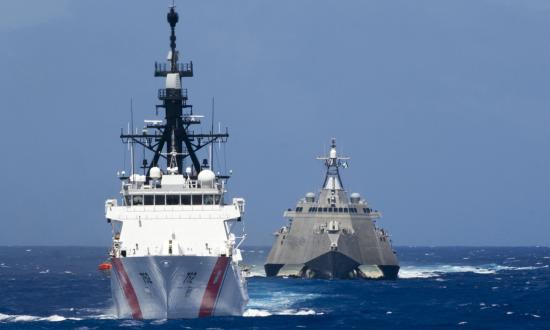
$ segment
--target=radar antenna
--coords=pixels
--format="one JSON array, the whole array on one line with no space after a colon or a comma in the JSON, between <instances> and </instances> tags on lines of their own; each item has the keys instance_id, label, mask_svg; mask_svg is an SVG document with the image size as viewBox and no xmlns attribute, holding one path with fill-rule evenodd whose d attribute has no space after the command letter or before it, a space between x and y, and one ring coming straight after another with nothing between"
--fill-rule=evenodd
<instances>
[{"instance_id":1,"label":"radar antenna","mask_svg":"<svg viewBox=\"0 0 550 330\"><path fill-rule=\"evenodd\" d=\"M214 133L212 129L208 134L196 133L191 129L191 125L200 124L200 116L194 115L192 105L188 103L188 90L182 87L182 78L193 77L193 63L179 63L179 54L176 47L176 26L179 21L179 16L172 4L166 17L170 27L170 50L167 63L155 63L154 77L165 77L165 88L158 89L158 98L161 104L156 105L157 113L159 109L164 109L165 115L164 121L146 121L146 125L140 135L133 131L126 134L122 131L120 136L124 143L137 143L153 153L152 161L148 163L147 178L152 167L158 166L161 158L165 159L167 168L172 167L172 153L175 153L175 167L179 169L185 168L183 164L186 160L190 161L192 169L191 177L196 177L202 168L199 160L198 151L215 142L226 142L229 135L227 129L223 132ZM152 135L146 131L150 128L155 130ZM219 178L229 178L220 174Z\"/></svg>"},{"instance_id":2,"label":"radar antenna","mask_svg":"<svg viewBox=\"0 0 550 330\"><path fill-rule=\"evenodd\" d=\"M347 160L349 160L349 157L344 157L338 156L336 148L336 139L332 137L331 142L331 148L328 156L317 157L318 160L323 160L327 169L325 180L323 185L324 189L337 190L343 190L343 185L339 173L339 167L347 168L348 166Z\"/></svg>"}]
</instances>

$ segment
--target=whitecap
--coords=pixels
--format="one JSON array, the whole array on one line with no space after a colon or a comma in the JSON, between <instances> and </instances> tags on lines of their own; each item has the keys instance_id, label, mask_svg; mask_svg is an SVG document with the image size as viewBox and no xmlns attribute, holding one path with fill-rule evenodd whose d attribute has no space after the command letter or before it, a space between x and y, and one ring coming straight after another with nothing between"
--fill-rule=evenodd
<instances>
[{"instance_id":1,"label":"whitecap","mask_svg":"<svg viewBox=\"0 0 550 330\"><path fill-rule=\"evenodd\" d=\"M157 319L159 320L154 320L150 323L153 325L162 325L166 323L167 321L167 319Z\"/></svg>"},{"instance_id":2,"label":"whitecap","mask_svg":"<svg viewBox=\"0 0 550 330\"><path fill-rule=\"evenodd\" d=\"M39 321L46 322L59 322L69 320L83 320L80 318L68 317L64 317L60 315L55 314L50 316L44 317L28 315L15 315L1 314L0 312L0 322L41 322Z\"/></svg>"},{"instance_id":3,"label":"whitecap","mask_svg":"<svg viewBox=\"0 0 550 330\"><path fill-rule=\"evenodd\" d=\"M120 327L139 327L143 326L143 322L134 320L126 320L119 324Z\"/></svg>"},{"instance_id":4,"label":"whitecap","mask_svg":"<svg viewBox=\"0 0 550 330\"><path fill-rule=\"evenodd\" d=\"M261 266L252 265L252 266L245 275L245 277L249 278L252 277L266 277L265 269Z\"/></svg>"},{"instance_id":5,"label":"whitecap","mask_svg":"<svg viewBox=\"0 0 550 330\"><path fill-rule=\"evenodd\" d=\"M286 309L288 310L283 310L275 314L280 315L292 315L299 316L318 315L322 315L325 313L318 313L312 309L304 309L300 310Z\"/></svg>"},{"instance_id":6,"label":"whitecap","mask_svg":"<svg viewBox=\"0 0 550 330\"><path fill-rule=\"evenodd\" d=\"M516 267L490 264L488 265L481 265L477 266L467 265L436 265L414 266L403 266L399 272L399 278L404 279L410 279L419 278L423 279L437 277L441 276L442 274L453 273L472 273L485 275L490 274L494 274L501 271L518 271L533 270L550 267L549 265L539 266L530 266Z\"/></svg>"},{"instance_id":7,"label":"whitecap","mask_svg":"<svg viewBox=\"0 0 550 330\"><path fill-rule=\"evenodd\" d=\"M41 274L46 274L50 272L50 271L51 270L47 269L43 271L38 272Z\"/></svg>"},{"instance_id":8,"label":"whitecap","mask_svg":"<svg viewBox=\"0 0 550 330\"><path fill-rule=\"evenodd\" d=\"M243 316L246 317L264 317L271 316L272 314L266 310L254 309L248 309L244 312Z\"/></svg>"}]
</instances>

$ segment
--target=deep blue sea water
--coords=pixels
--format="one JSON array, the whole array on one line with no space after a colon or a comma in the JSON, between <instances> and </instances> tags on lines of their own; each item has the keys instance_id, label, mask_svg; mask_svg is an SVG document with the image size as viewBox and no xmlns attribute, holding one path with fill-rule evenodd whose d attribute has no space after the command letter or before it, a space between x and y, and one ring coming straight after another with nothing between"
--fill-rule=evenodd
<instances>
[{"instance_id":1,"label":"deep blue sea water","mask_svg":"<svg viewBox=\"0 0 550 330\"><path fill-rule=\"evenodd\" d=\"M197 328L228 329L307 328L411 329L550 329L550 248L542 247L508 248L434 247L397 247L402 267L399 280L395 281L271 279L263 277L261 265L268 252L268 247L245 247L245 262L254 266L249 283L250 302L244 317L215 318L191 320L167 320L141 321L113 319L108 275L96 270L99 263L105 260L107 248L59 247L0 247L0 328L13 329L91 329L118 328L124 329Z\"/></svg>"}]
</instances>

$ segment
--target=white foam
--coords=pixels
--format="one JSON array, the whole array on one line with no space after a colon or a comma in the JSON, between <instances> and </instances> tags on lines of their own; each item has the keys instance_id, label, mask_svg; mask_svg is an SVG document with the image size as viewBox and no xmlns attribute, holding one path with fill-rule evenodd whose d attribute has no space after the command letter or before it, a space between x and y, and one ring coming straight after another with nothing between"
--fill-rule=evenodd
<instances>
[{"instance_id":1,"label":"white foam","mask_svg":"<svg viewBox=\"0 0 550 330\"><path fill-rule=\"evenodd\" d=\"M264 317L271 316L272 314L266 310L254 309L248 309L244 312L243 316L246 317Z\"/></svg>"},{"instance_id":2,"label":"white foam","mask_svg":"<svg viewBox=\"0 0 550 330\"><path fill-rule=\"evenodd\" d=\"M516 271L533 270L550 267L548 265L542 266L532 266L516 267L491 264L487 265L474 266L468 265L438 265L416 266L403 266L399 272L399 278L403 279L424 278L429 278L438 277L443 274L454 273L466 273L468 272L478 274L494 274L500 271Z\"/></svg>"},{"instance_id":3,"label":"white foam","mask_svg":"<svg viewBox=\"0 0 550 330\"><path fill-rule=\"evenodd\" d=\"M322 295L310 293L308 294L294 292L282 291L275 291L269 293L266 297L252 298L248 303L249 308L254 309L268 310L272 313L276 313L285 310L287 310L289 306L293 306L297 304L303 304L305 301L317 298Z\"/></svg>"},{"instance_id":4,"label":"white foam","mask_svg":"<svg viewBox=\"0 0 550 330\"><path fill-rule=\"evenodd\" d=\"M321 315L325 314L321 312L319 313L317 312L312 309L305 309L299 310L288 309L279 312L275 314L278 315L291 315L300 316L317 315Z\"/></svg>"},{"instance_id":5,"label":"white foam","mask_svg":"<svg viewBox=\"0 0 550 330\"><path fill-rule=\"evenodd\" d=\"M15 315L1 314L0 312L0 322L59 322L69 320L83 320L80 318L68 317L64 317L60 315L55 314L50 316L44 317L28 315Z\"/></svg>"},{"instance_id":6,"label":"white foam","mask_svg":"<svg viewBox=\"0 0 550 330\"><path fill-rule=\"evenodd\" d=\"M250 270L246 275L247 278L256 277L266 277L266 275L264 271L258 271Z\"/></svg>"},{"instance_id":7,"label":"white foam","mask_svg":"<svg viewBox=\"0 0 550 330\"><path fill-rule=\"evenodd\" d=\"M166 323L167 321L167 319L157 319L159 320L155 320L151 322L151 324L156 325L162 325Z\"/></svg>"},{"instance_id":8,"label":"white foam","mask_svg":"<svg viewBox=\"0 0 550 330\"><path fill-rule=\"evenodd\" d=\"M275 312L271 312L267 310L263 309L255 309L251 308L246 310L243 315L245 317L266 317L274 315L295 316L304 316L319 315L323 315L323 312L317 312L312 309L298 309L300 310L292 309L287 309Z\"/></svg>"},{"instance_id":9,"label":"white foam","mask_svg":"<svg viewBox=\"0 0 550 330\"><path fill-rule=\"evenodd\" d=\"M434 272L432 272L425 270L419 270L410 268L406 268L404 267L400 269L398 277L402 279L423 278L427 278L436 277L439 275Z\"/></svg>"}]
</instances>

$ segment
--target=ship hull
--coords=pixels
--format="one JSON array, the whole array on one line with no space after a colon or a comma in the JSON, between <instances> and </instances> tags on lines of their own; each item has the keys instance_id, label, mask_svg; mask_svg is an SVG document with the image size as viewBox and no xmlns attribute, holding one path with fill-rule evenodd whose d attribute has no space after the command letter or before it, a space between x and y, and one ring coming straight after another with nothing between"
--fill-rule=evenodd
<instances>
[{"instance_id":1,"label":"ship hull","mask_svg":"<svg viewBox=\"0 0 550 330\"><path fill-rule=\"evenodd\" d=\"M347 279L360 278L377 280L398 278L399 263L388 239L380 234L380 230L375 227L373 222L368 218L344 214L328 215L308 212L297 214L293 219L291 227L277 233L276 239L265 263L266 276L273 276L333 279L331 278ZM337 228L331 231L325 230L331 222L337 222Z\"/></svg>"},{"instance_id":2,"label":"ship hull","mask_svg":"<svg viewBox=\"0 0 550 330\"><path fill-rule=\"evenodd\" d=\"M149 319L159 319L192 318L214 316L242 315L248 299L245 283L242 279L239 266L232 262L230 257L190 256L148 256L142 257L112 258L112 264L111 289L115 307L115 313L118 318Z\"/></svg>"},{"instance_id":3,"label":"ship hull","mask_svg":"<svg viewBox=\"0 0 550 330\"><path fill-rule=\"evenodd\" d=\"M328 279L352 279L356 278L384 280L394 280L398 278L399 265L373 265L369 267L375 270L374 276L360 270L363 268L360 264L346 255L336 251L330 251L316 258L310 260L302 264L289 268L295 270L290 272L285 271L285 264L266 264L264 268L267 277L282 276L287 276L307 278Z\"/></svg>"}]
</instances>

